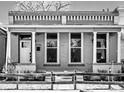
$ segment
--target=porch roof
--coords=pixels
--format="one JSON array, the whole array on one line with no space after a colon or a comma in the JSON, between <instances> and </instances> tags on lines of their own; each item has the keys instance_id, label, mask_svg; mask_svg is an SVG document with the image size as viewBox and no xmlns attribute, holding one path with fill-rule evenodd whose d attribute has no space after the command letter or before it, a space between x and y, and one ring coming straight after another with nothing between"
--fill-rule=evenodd
<instances>
[{"instance_id":1,"label":"porch roof","mask_svg":"<svg viewBox=\"0 0 124 93\"><path fill-rule=\"evenodd\" d=\"M3 27L14 28L124 28L124 26L120 25L3 25Z\"/></svg>"},{"instance_id":2,"label":"porch roof","mask_svg":"<svg viewBox=\"0 0 124 93\"><path fill-rule=\"evenodd\" d=\"M55 30L55 32L68 32L68 30L65 30L66 29L80 29L80 31L85 32L93 32L95 28L96 29L102 29L106 31L103 32L116 32L121 31L121 28L124 28L124 26L116 25L7 25L5 26L9 28L8 29L12 32L33 32L35 30L37 32L43 32L42 30L40 31L40 29L51 29L51 31L54 31L52 29L62 29L60 30ZM109 30L105 30L106 29L114 29L110 31ZM14 29L19 29L17 31L15 30ZM28 29L26 31L23 29ZM47 32L47 31L43 31L45 32ZM13 30L11 31L12 28ZM73 30L72 32L74 32ZM78 32L77 30L76 32ZM72 30L69 30L70 31Z\"/></svg>"}]
</instances>

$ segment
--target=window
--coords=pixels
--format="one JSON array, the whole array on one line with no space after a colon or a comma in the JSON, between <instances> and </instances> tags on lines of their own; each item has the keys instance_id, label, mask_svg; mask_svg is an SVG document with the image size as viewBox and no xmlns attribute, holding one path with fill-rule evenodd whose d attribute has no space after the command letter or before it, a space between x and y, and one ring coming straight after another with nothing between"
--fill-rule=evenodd
<instances>
[{"instance_id":1,"label":"window","mask_svg":"<svg viewBox=\"0 0 124 93\"><path fill-rule=\"evenodd\" d=\"M22 42L22 48L28 48L30 46L30 42Z\"/></svg>"},{"instance_id":2,"label":"window","mask_svg":"<svg viewBox=\"0 0 124 93\"><path fill-rule=\"evenodd\" d=\"M81 49L82 51L81 42L81 33L71 33L70 36L70 63L81 63Z\"/></svg>"},{"instance_id":3,"label":"window","mask_svg":"<svg viewBox=\"0 0 124 93\"><path fill-rule=\"evenodd\" d=\"M107 34L97 34L97 63L106 63L107 60L106 60L107 46Z\"/></svg>"},{"instance_id":4,"label":"window","mask_svg":"<svg viewBox=\"0 0 124 93\"><path fill-rule=\"evenodd\" d=\"M46 63L58 63L57 58L58 60L58 52L57 54L58 50L58 37L57 33L47 33L46 36L47 34L46 39Z\"/></svg>"}]
</instances>

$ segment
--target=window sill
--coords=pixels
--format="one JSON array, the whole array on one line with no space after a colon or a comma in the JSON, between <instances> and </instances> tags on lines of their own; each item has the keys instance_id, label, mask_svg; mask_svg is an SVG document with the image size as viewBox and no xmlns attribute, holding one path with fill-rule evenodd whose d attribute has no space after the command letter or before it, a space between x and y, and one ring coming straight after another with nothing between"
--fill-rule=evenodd
<instances>
[{"instance_id":1,"label":"window sill","mask_svg":"<svg viewBox=\"0 0 124 93\"><path fill-rule=\"evenodd\" d=\"M15 65L36 65L36 63L18 63Z\"/></svg>"},{"instance_id":2,"label":"window sill","mask_svg":"<svg viewBox=\"0 0 124 93\"><path fill-rule=\"evenodd\" d=\"M60 64L54 63L55 64L49 63L45 63L47 64L43 64L43 66L60 66Z\"/></svg>"},{"instance_id":3,"label":"window sill","mask_svg":"<svg viewBox=\"0 0 124 93\"><path fill-rule=\"evenodd\" d=\"M85 64L81 63L69 63L68 66L85 66Z\"/></svg>"},{"instance_id":4,"label":"window sill","mask_svg":"<svg viewBox=\"0 0 124 93\"><path fill-rule=\"evenodd\" d=\"M93 65L112 65L111 63L93 63ZM121 63L113 63L113 65L117 65L123 64Z\"/></svg>"}]
</instances>

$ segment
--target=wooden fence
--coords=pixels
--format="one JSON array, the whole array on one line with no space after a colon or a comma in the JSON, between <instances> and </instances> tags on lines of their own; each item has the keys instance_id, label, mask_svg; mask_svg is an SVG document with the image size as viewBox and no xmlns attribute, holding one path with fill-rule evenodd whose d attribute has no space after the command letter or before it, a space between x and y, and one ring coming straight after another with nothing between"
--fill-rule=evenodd
<instances>
[{"instance_id":1,"label":"wooden fence","mask_svg":"<svg viewBox=\"0 0 124 93\"><path fill-rule=\"evenodd\" d=\"M77 88L77 84L101 84L108 85L108 88L111 89L111 85L122 85L123 87L124 83L123 81L114 81L110 78L115 77L124 77L124 74L122 73L113 73L115 74L109 73L93 73L79 72L75 71L73 72L68 72L58 73L54 72L48 73L9 73L11 74L7 73L0 73L0 77L11 78L16 78L16 80L14 81L10 81L6 80L6 81L4 80L0 81L0 84L15 84L17 85L17 89L18 89L18 85L21 84L50 84L51 86L51 90L55 89L53 87L54 84L73 84L74 88L75 91ZM81 80L77 80L77 76L82 76L82 77L86 75L91 76L104 76L108 77L108 80L106 81L89 81ZM40 81L21 81L20 78L32 78L30 79L41 77L47 77L45 76L49 76L51 80L49 81L42 80ZM61 76L65 76L68 77L68 76L72 77L72 80L70 81L57 81L55 80L56 76L61 77Z\"/></svg>"}]
</instances>

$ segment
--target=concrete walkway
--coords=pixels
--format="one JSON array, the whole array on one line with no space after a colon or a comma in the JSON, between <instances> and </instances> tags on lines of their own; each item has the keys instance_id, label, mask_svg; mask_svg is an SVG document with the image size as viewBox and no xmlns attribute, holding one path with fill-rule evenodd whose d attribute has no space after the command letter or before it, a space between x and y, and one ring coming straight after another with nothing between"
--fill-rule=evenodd
<instances>
[{"instance_id":1,"label":"concrete walkway","mask_svg":"<svg viewBox=\"0 0 124 93\"><path fill-rule=\"evenodd\" d=\"M50 90L51 88L51 84L19 84L18 87L18 89L23 90ZM108 90L108 85L94 84L77 84L77 90L101 90L99 89L104 90ZM56 90L73 90L74 89L74 85L72 84L54 84L53 89ZM0 90L16 90L17 89L17 85L15 84L0 84ZM111 85L111 89L114 90L123 90L124 88L118 85Z\"/></svg>"},{"instance_id":2,"label":"concrete walkway","mask_svg":"<svg viewBox=\"0 0 124 93\"><path fill-rule=\"evenodd\" d=\"M99 93L106 93L104 92L111 93L123 93L124 91L124 90L82 90L84 91L76 90L0 90L0 93L76 93L80 92L87 93L94 93L92 92Z\"/></svg>"}]
</instances>

